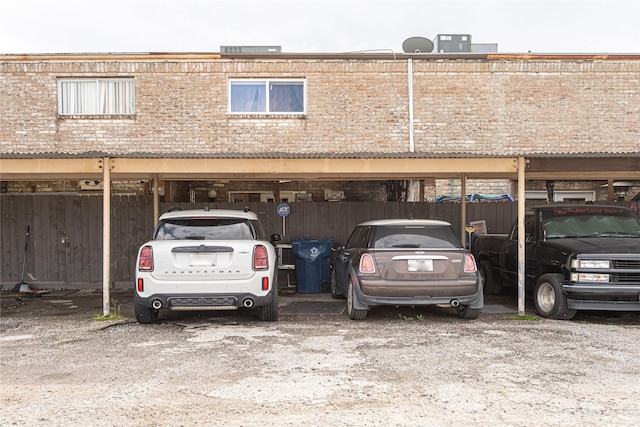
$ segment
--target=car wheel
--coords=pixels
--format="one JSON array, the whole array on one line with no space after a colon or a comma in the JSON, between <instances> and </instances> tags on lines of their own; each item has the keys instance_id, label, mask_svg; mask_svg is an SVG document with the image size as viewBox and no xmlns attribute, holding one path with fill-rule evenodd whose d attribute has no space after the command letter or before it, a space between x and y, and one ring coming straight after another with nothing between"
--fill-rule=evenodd
<instances>
[{"instance_id":1,"label":"car wheel","mask_svg":"<svg viewBox=\"0 0 640 427\"><path fill-rule=\"evenodd\" d=\"M277 291L275 291L272 300L268 305L262 306L258 308L258 316L261 321L278 321L278 309L279 311L278 295Z\"/></svg>"},{"instance_id":2,"label":"car wheel","mask_svg":"<svg viewBox=\"0 0 640 427\"><path fill-rule=\"evenodd\" d=\"M332 269L330 275L330 290L332 298L337 299L344 299L344 296L338 293L337 291L337 287L335 270Z\"/></svg>"},{"instance_id":3,"label":"car wheel","mask_svg":"<svg viewBox=\"0 0 640 427\"><path fill-rule=\"evenodd\" d=\"M562 286L564 279L561 274L544 274L536 283L534 291L534 305L539 315L546 318L557 319L562 319L569 320L576 314L576 309L569 309L567 305L567 300L562 290Z\"/></svg>"},{"instance_id":4,"label":"car wheel","mask_svg":"<svg viewBox=\"0 0 640 427\"><path fill-rule=\"evenodd\" d=\"M147 324L156 323L158 319L158 312L160 311L149 307L147 307L139 303L134 303L134 310L137 321L142 324Z\"/></svg>"},{"instance_id":5,"label":"car wheel","mask_svg":"<svg viewBox=\"0 0 640 427\"><path fill-rule=\"evenodd\" d=\"M358 309L354 308L354 298L357 298L354 294L354 287L353 278L350 278L348 290L347 295L347 311L348 317L352 320L364 320L367 314L367 309Z\"/></svg>"},{"instance_id":6,"label":"car wheel","mask_svg":"<svg viewBox=\"0 0 640 427\"><path fill-rule=\"evenodd\" d=\"M502 290L502 284L498 281L496 279L493 273L490 262L484 261L480 263L479 269L479 273L483 286L483 290L485 294L492 295L499 295Z\"/></svg>"},{"instance_id":7,"label":"car wheel","mask_svg":"<svg viewBox=\"0 0 640 427\"><path fill-rule=\"evenodd\" d=\"M475 308L471 308L468 306L459 306L457 309L458 316L464 319L475 319L479 316L480 312L480 309Z\"/></svg>"}]
</instances>

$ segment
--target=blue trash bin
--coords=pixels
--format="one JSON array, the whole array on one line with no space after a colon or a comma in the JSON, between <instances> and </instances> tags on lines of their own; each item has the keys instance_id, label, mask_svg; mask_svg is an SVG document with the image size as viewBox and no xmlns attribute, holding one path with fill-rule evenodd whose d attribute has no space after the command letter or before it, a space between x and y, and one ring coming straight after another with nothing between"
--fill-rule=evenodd
<instances>
[{"instance_id":1,"label":"blue trash bin","mask_svg":"<svg viewBox=\"0 0 640 427\"><path fill-rule=\"evenodd\" d=\"M292 239L292 248L295 259L295 265L296 279L298 287L298 293L320 293L322 290L322 283L330 281L330 261L329 261L331 245L334 239L320 240L305 237Z\"/></svg>"}]
</instances>

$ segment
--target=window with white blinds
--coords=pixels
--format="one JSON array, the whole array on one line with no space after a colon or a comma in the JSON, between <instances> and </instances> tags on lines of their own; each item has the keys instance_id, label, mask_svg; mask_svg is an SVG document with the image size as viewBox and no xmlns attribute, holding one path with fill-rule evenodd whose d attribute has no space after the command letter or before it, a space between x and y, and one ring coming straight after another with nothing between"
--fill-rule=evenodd
<instances>
[{"instance_id":1,"label":"window with white blinds","mask_svg":"<svg viewBox=\"0 0 640 427\"><path fill-rule=\"evenodd\" d=\"M73 79L58 79L58 114L63 115L130 115L135 114L135 87L133 78L77 78Z\"/></svg>"}]
</instances>

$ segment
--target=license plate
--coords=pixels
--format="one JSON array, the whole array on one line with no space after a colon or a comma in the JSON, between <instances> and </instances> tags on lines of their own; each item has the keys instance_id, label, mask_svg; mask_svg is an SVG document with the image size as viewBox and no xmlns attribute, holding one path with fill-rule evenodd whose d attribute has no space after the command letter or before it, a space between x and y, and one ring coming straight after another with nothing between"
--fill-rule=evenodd
<instances>
[{"instance_id":1,"label":"license plate","mask_svg":"<svg viewBox=\"0 0 640 427\"><path fill-rule=\"evenodd\" d=\"M408 260L408 271L413 272L420 272L425 271L429 272L433 271L433 260L429 259L424 260Z\"/></svg>"},{"instance_id":2,"label":"license plate","mask_svg":"<svg viewBox=\"0 0 640 427\"><path fill-rule=\"evenodd\" d=\"M214 254L198 253L194 253L191 257L190 262L190 266L196 267L199 266L216 266L217 256Z\"/></svg>"}]
</instances>

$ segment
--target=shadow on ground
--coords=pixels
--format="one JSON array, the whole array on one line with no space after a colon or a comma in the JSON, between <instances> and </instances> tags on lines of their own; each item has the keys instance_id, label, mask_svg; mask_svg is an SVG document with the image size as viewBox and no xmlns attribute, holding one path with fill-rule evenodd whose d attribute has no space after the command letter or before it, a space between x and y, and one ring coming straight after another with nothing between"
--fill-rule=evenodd
<instances>
[{"instance_id":1,"label":"shadow on ground","mask_svg":"<svg viewBox=\"0 0 640 427\"><path fill-rule=\"evenodd\" d=\"M91 318L103 315L103 292L96 290L53 290L34 294L22 293L4 289L0 294L0 313L2 317L30 316L35 317L58 316L77 316L85 318ZM346 316L346 299L333 299L329 293L301 294L287 292L280 296L280 318L301 316L325 317L330 316ZM442 319L458 319L454 308L433 306L419 307L401 306L403 307L373 307L366 318L370 320L399 318L406 319L428 317ZM503 318L515 316L518 312L517 297L506 294L485 296L485 306L481 312L481 318ZM640 324L640 313L628 312L615 312L581 311L570 321L609 324ZM233 318L258 319L254 311L242 309L232 312L161 312L161 321L191 318ZM119 314L126 318L133 319L133 290L111 290L109 309L111 314ZM526 315L536 316L529 299L526 299Z\"/></svg>"}]
</instances>

